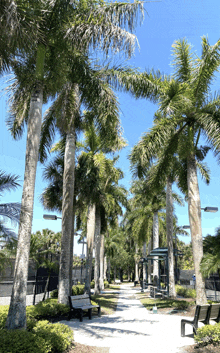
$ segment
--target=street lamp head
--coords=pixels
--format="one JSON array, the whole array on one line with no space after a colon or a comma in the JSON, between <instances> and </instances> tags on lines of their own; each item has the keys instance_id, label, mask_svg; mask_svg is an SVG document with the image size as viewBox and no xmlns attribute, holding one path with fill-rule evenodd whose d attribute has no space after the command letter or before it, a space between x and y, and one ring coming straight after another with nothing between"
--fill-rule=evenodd
<instances>
[{"instance_id":1,"label":"street lamp head","mask_svg":"<svg viewBox=\"0 0 220 353\"><path fill-rule=\"evenodd\" d=\"M43 217L44 219L49 220L58 220L56 219L60 218L55 215L50 215L44 214Z\"/></svg>"},{"instance_id":2,"label":"street lamp head","mask_svg":"<svg viewBox=\"0 0 220 353\"><path fill-rule=\"evenodd\" d=\"M190 229L190 226L189 225L185 225L181 228L186 229Z\"/></svg>"},{"instance_id":3,"label":"street lamp head","mask_svg":"<svg viewBox=\"0 0 220 353\"><path fill-rule=\"evenodd\" d=\"M218 211L218 207L204 207L206 208L200 208L205 211L203 212L209 212L214 213Z\"/></svg>"}]
</instances>

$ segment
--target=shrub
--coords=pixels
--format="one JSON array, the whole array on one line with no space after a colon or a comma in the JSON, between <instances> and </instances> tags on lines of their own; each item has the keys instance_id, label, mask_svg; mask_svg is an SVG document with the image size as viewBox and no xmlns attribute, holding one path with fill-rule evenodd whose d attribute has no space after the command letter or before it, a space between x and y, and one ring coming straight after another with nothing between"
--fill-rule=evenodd
<instances>
[{"instance_id":1,"label":"shrub","mask_svg":"<svg viewBox=\"0 0 220 353\"><path fill-rule=\"evenodd\" d=\"M179 285L176 285L176 291L177 295L187 298L196 298L196 290L194 289L185 288Z\"/></svg>"},{"instance_id":2,"label":"shrub","mask_svg":"<svg viewBox=\"0 0 220 353\"><path fill-rule=\"evenodd\" d=\"M104 288L109 288L109 284L108 281L104 281Z\"/></svg>"},{"instance_id":3,"label":"shrub","mask_svg":"<svg viewBox=\"0 0 220 353\"><path fill-rule=\"evenodd\" d=\"M194 336L195 341L200 345L204 345L203 346L208 344L215 343L215 344L220 342L220 323L218 323L214 325L206 325L202 327L197 330L197 335Z\"/></svg>"},{"instance_id":4,"label":"shrub","mask_svg":"<svg viewBox=\"0 0 220 353\"><path fill-rule=\"evenodd\" d=\"M16 353L20 352L25 353L47 353L51 352L52 346L44 338L37 335L31 332L24 330L1 330L1 336L0 353Z\"/></svg>"},{"instance_id":5,"label":"shrub","mask_svg":"<svg viewBox=\"0 0 220 353\"><path fill-rule=\"evenodd\" d=\"M50 298L58 298L58 289L54 289L56 290L51 291L50 296Z\"/></svg>"},{"instance_id":6,"label":"shrub","mask_svg":"<svg viewBox=\"0 0 220 353\"><path fill-rule=\"evenodd\" d=\"M39 337L46 341L51 348L51 353L61 353L67 349L71 344L73 340L73 331L66 325L58 323L54 324L50 323L46 320L42 321L39 321L33 329L33 332Z\"/></svg>"},{"instance_id":7,"label":"shrub","mask_svg":"<svg viewBox=\"0 0 220 353\"><path fill-rule=\"evenodd\" d=\"M93 289L95 285L95 281L93 279L90 284L90 288L92 288Z\"/></svg>"},{"instance_id":8,"label":"shrub","mask_svg":"<svg viewBox=\"0 0 220 353\"><path fill-rule=\"evenodd\" d=\"M4 329L7 317L9 306L0 306L0 329Z\"/></svg>"},{"instance_id":9,"label":"shrub","mask_svg":"<svg viewBox=\"0 0 220 353\"><path fill-rule=\"evenodd\" d=\"M45 319L49 317L53 317L65 315L69 312L69 306L64 304L57 303L57 299L48 299L46 300L41 302L34 306L28 306L26 309L28 319L29 318L41 319Z\"/></svg>"}]
</instances>

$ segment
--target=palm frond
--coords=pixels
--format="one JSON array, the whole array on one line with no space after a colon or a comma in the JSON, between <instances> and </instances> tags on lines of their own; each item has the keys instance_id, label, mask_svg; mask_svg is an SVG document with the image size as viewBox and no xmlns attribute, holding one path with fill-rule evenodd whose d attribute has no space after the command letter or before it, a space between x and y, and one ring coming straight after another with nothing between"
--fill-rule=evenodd
<instances>
[{"instance_id":1,"label":"palm frond","mask_svg":"<svg viewBox=\"0 0 220 353\"><path fill-rule=\"evenodd\" d=\"M176 40L172 46L173 50L172 54L173 58L172 65L174 69L173 77L178 81L181 82L187 82L190 78L193 72L195 59L192 54L191 52L192 46L188 43L186 39L184 38L185 39Z\"/></svg>"},{"instance_id":2,"label":"palm frond","mask_svg":"<svg viewBox=\"0 0 220 353\"><path fill-rule=\"evenodd\" d=\"M133 3L108 3L100 2L95 6L90 4L82 9L79 5L75 3L75 7L73 13L73 20L66 32L66 37L76 43L76 40L81 49L85 50L89 46L96 48L98 44L108 55L109 50L116 51L125 51L130 57L133 52L137 42L136 36L126 30L127 29L132 32L137 23L137 19L143 17L143 2L138 1Z\"/></svg>"}]
</instances>

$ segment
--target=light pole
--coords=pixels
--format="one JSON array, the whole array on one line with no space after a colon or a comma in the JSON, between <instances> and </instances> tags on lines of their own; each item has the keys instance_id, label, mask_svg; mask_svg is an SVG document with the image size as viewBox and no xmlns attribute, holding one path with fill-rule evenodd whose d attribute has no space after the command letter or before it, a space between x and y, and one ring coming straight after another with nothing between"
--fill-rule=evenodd
<instances>
[{"instance_id":1,"label":"light pole","mask_svg":"<svg viewBox=\"0 0 220 353\"><path fill-rule=\"evenodd\" d=\"M80 244L82 244L82 248L81 263L81 285L82 283L82 274L83 266L84 252L84 244L86 244L85 238L83 238L82 241L79 241Z\"/></svg>"},{"instance_id":2,"label":"light pole","mask_svg":"<svg viewBox=\"0 0 220 353\"><path fill-rule=\"evenodd\" d=\"M59 217L55 215L51 215L45 214L43 216L44 219L49 220L53 220L62 219L62 217Z\"/></svg>"}]
</instances>

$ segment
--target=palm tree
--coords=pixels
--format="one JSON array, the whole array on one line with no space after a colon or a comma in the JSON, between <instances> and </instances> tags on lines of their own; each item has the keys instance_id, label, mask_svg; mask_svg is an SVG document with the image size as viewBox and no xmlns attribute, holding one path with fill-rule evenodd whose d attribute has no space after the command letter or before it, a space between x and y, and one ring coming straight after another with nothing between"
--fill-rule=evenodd
<instances>
[{"instance_id":1,"label":"palm tree","mask_svg":"<svg viewBox=\"0 0 220 353\"><path fill-rule=\"evenodd\" d=\"M65 135L65 152L64 156L69 156L69 161L64 160L64 180L63 185L69 184L69 191L63 188L62 229L63 238L61 247L59 289L59 293L58 297L60 302L67 303L69 292L72 287L67 285L67 278L68 264L72 263L71 259L72 255L69 256L69 250L73 248L69 242L71 241L69 235L73 230L74 223L72 218L73 216L73 194L75 155L75 144L74 139L77 132L83 129L86 120L88 124L95 120L96 126L105 138L105 144L110 142L116 147L121 144L118 136L119 126L117 101L114 95L108 86L100 78L100 73L92 69L86 57L80 56L79 59L78 71L82 72L77 81L77 77L72 79L74 81L65 86L52 106L49 110L45 118L42 130L42 136L40 149L41 161L45 160L46 153L45 151L51 144L56 125L58 126L61 133ZM93 111L84 115L80 114L79 108L82 103L88 107L92 107ZM69 219L69 224L65 219L65 214ZM69 202L63 201L68 197ZM66 264L62 270L63 263ZM64 222L67 228L64 227L63 222ZM71 170L67 169L68 165Z\"/></svg>"},{"instance_id":2,"label":"palm tree","mask_svg":"<svg viewBox=\"0 0 220 353\"><path fill-rule=\"evenodd\" d=\"M106 159L104 152L110 152L115 150L114 143L110 146L109 142L103 139L102 135L97 133L97 128L93 125L90 124L87 128L85 135L84 151L81 154L78 159L78 164L77 171L80 173L77 179L84 180L83 184L80 188L80 195L89 203L87 219L87 261L85 291L90 292L91 272L91 268L93 248L93 241L95 241L95 292L99 292L99 279L100 257L101 231L101 209L107 215L112 212L112 203L116 203L115 202L112 196L116 196L113 189L112 184L117 182L122 176L122 172L114 167L115 160ZM122 148L125 142L121 139L121 146ZM118 207L116 212L118 212Z\"/></svg>"},{"instance_id":3,"label":"palm tree","mask_svg":"<svg viewBox=\"0 0 220 353\"><path fill-rule=\"evenodd\" d=\"M187 169L188 208L193 250L193 254L195 266L197 296L196 300L197 304L203 304L207 302L205 290L205 284L200 271L200 262L203 255L202 240L201 217L201 209L197 175L196 149L197 150L201 135L206 136L210 148L218 155L220 148L219 127L219 106L220 98L218 94L211 96L211 85L220 64L220 41L211 47L206 37L202 37L202 54L200 59L192 52L191 47L185 39L176 41L173 45L173 60L174 74L170 77L166 76L162 76L159 72L155 73L154 71L141 73L136 75L125 72L118 75L121 84L135 93L135 96L148 98L159 103L159 108L164 116L151 130L150 135L147 137L148 141L142 140L142 160L148 161L152 156L162 150L163 152L163 157L160 162L160 171L164 174L170 166L171 158L174 153L178 153L181 159L186 159ZM202 147L202 152L207 153L207 147Z\"/></svg>"},{"instance_id":4,"label":"palm tree","mask_svg":"<svg viewBox=\"0 0 220 353\"><path fill-rule=\"evenodd\" d=\"M21 213L19 232L19 241L16 259L16 268L11 300L6 327L10 329L26 327L25 298L31 229L36 171L38 156L41 124L43 97L43 93L48 93L43 90L45 81L51 78L55 80L51 86L47 96L51 94L51 90L55 93L59 91L59 87L63 84L63 70L57 71L53 65L54 61L59 62L62 66L64 62L61 58L65 57L64 53L68 52L70 41L72 46L80 46L82 50L86 50L91 43L95 46L98 42L107 53L109 49L123 48L130 55L132 51L134 43L136 37L121 28L128 23L129 29L133 29L135 20L138 14L138 10L142 5L140 2L133 5L124 5L114 4L109 6L102 3L94 8L94 3L81 6L81 3L60 0L48 2L42 2L44 12L44 16L37 23L43 36L34 41L32 50L28 50L28 61L25 68L30 67L35 69L32 82L20 91L20 95L14 96L14 101L12 105L12 110L16 116L15 122L12 131L15 129L15 135L21 133L22 125L29 112L26 154L25 171L22 200L22 211L25 205L29 211L24 215L23 210ZM22 66L20 64L14 63L13 68L17 75L23 73ZM63 290L63 296L62 301L67 303L67 291L69 295L69 284L67 290ZM50 70L45 70L45 62L49 58L50 64ZM67 217L68 229L71 222L70 217ZM121 33L123 39L118 40L118 33ZM61 81L59 82L57 73L61 74ZM70 241L66 240L66 248ZM126 15L122 23L121 18ZM101 28L102 36L100 36L100 30ZM25 82L27 85L27 78ZM20 81L19 84L24 83Z\"/></svg>"}]
</instances>

